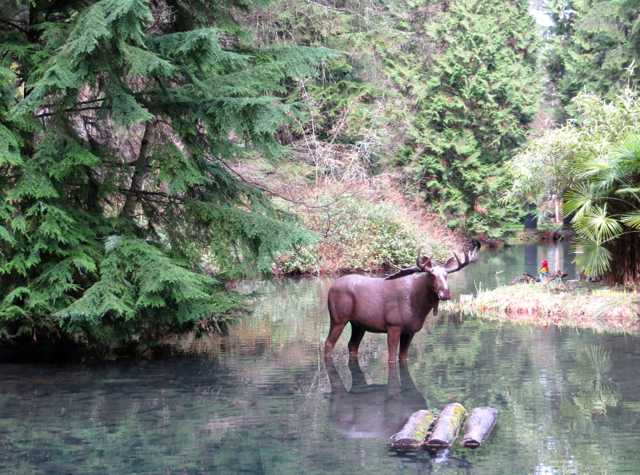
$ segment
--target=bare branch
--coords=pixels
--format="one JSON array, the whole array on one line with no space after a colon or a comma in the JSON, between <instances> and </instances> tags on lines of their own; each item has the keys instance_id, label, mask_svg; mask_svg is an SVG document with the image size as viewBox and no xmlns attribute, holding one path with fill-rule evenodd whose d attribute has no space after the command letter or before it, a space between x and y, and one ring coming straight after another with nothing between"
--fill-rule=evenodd
<instances>
[{"instance_id":1,"label":"bare branch","mask_svg":"<svg viewBox=\"0 0 640 475\"><path fill-rule=\"evenodd\" d=\"M224 167L236 176L241 181L260 190L269 195L276 196L288 202L305 207L309 209L317 209L326 208L331 206L342 199L347 193L346 191L342 192L335 200L325 205L314 206L302 201L298 201L288 198L277 192L254 182L249 181L237 172L228 164L224 160L220 160Z\"/></svg>"},{"instance_id":2,"label":"bare branch","mask_svg":"<svg viewBox=\"0 0 640 475\"><path fill-rule=\"evenodd\" d=\"M12 22L2 19L0 19L0 23L3 23L8 25L26 34L27 34L27 30L23 28Z\"/></svg>"}]
</instances>

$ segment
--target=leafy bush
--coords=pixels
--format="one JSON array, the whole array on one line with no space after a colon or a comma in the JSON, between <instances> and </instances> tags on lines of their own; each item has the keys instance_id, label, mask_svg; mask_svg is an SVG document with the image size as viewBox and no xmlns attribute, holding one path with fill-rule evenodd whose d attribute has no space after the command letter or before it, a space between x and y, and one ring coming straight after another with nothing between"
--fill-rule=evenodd
<instances>
[{"instance_id":1,"label":"leafy bush","mask_svg":"<svg viewBox=\"0 0 640 475\"><path fill-rule=\"evenodd\" d=\"M362 271L371 272L389 269L393 265L413 265L419 248L422 254L441 260L450 256L455 247L457 240L437 218L427 213L412 212L402 198L386 189L380 191L366 185L351 185L316 188L307 198L308 206L301 206L297 210L303 219L305 226L323 237L321 242L300 248L297 252L283 255L278 259L274 270L276 274L340 272Z\"/></svg>"}]
</instances>

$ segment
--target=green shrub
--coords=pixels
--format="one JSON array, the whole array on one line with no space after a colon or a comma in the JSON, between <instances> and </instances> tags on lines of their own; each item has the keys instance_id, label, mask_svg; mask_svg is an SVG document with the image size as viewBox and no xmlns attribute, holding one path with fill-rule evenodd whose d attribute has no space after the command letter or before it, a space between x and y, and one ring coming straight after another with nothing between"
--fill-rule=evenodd
<instances>
[{"instance_id":1,"label":"green shrub","mask_svg":"<svg viewBox=\"0 0 640 475\"><path fill-rule=\"evenodd\" d=\"M359 271L372 272L388 269L395 265L413 265L419 248L422 254L441 260L450 256L458 240L436 218L426 213L412 212L407 205L399 196L377 191L369 186L352 186L346 187L319 188L313 191L307 199L308 206L297 209L307 228L316 232L323 238L321 242L300 248L298 252L281 255L274 268L275 275L298 273L304 274Z\"/></svg>"}]
</instances>

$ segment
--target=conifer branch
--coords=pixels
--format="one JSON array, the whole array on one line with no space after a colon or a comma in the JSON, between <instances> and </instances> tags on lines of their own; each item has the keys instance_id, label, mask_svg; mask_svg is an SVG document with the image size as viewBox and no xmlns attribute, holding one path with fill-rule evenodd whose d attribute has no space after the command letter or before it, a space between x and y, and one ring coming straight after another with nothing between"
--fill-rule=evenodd
<instances>
[{"instance_id":1,"label":"conifer branch","mask_svg":"<svg viewBox=\"0 0 640 475\"><path fill-rule=\"evenodd\" d=\"M124 188L118 188L118 191L124 194L132 194L145 197L144 200L167 204L175 201L179 202L183 202L190 201L190 199L186 197L169 196L168 194L160 192L153 192L141 190L135 190ZM154 196L165 197L168 201L153 200L147 196ZM195 202L198 200L191 200Z\"/></svg>"},{"instance_id":2,"label":"conifer branch","mask_svg":"<svg viewBox=\"0 0 640 475\"><path fill-rule=\"evenodd\" d=\"M64 109L60 112L70 113L75 112L81 112L91 110L97 110L104 109L104 107L102 106L94 106L96 107L78 108L74 108ZM40 118L43 117L47 117L52 116L61 111L58 111L55 110L50 112L45 112L38 114L34 116Z\"/></svg>"}]
</instances>

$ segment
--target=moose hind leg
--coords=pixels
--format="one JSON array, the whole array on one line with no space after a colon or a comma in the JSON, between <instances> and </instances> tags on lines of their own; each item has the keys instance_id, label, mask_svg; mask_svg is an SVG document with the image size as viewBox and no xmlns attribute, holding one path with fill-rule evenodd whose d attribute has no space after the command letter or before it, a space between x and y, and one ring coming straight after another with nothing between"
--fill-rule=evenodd
<instances>
[{"instance_id":1,"label":"moose hind leg","mask_svg":"<svg viewBox=\"0 0 640 475\"><path fill-rule=\"evenodd\" d=\"M400 344L399 361L405 361L408 359L407 355L410 344L415 334L401 334L400 339Z\"/></svg>"},{"instance_id":2,"label":"moose hind leg","mask_svg":"<svg viewBox=\"0 0 640 475\"><path fill-rule=\"evenodd\" d=\"M351 323L351 328L352 330L351 337L348 344L349 354L350 357L356 357L357 359L359 346L365 334L365 330L359 327L352 322Z\"/></svg>"},{"instance_id":3,"label":"moose hind leg","mask_svg":"<svg viewBox=\"0 0 640 475\"><path fill-rule=\"evenodd\" d=\"M330 357L336 342L340 337L345 326L345 324L335 324L331 320L329 334L325 343L325 350L324 354L325 358Z\"/></svg>"}]
</instances>

